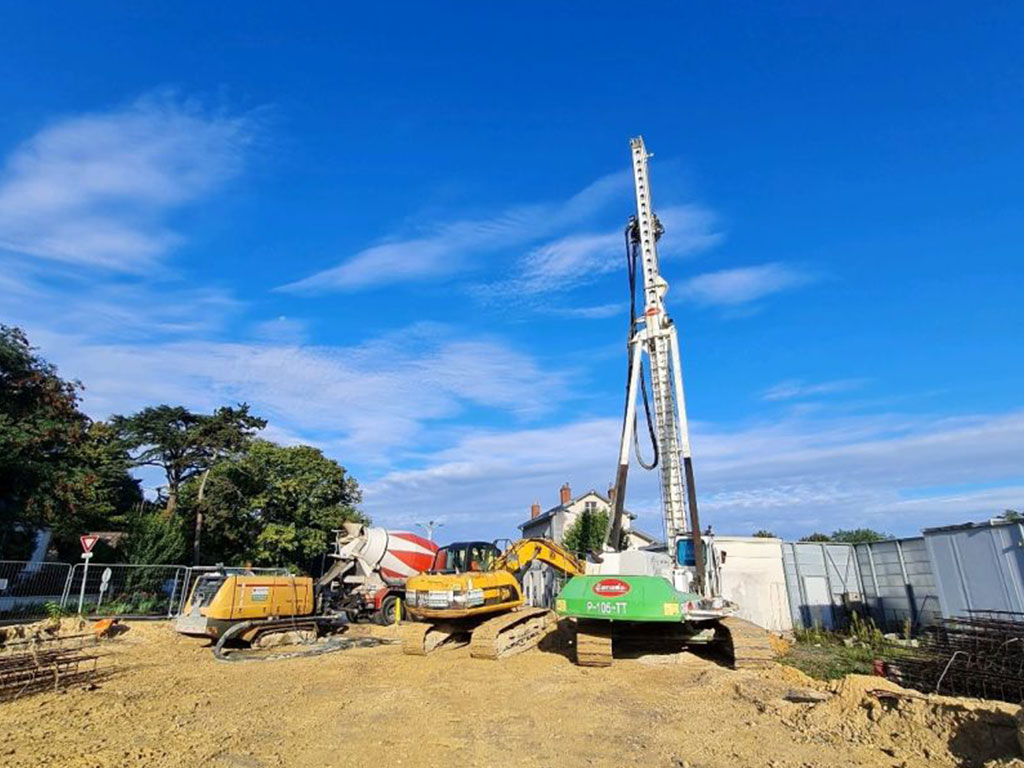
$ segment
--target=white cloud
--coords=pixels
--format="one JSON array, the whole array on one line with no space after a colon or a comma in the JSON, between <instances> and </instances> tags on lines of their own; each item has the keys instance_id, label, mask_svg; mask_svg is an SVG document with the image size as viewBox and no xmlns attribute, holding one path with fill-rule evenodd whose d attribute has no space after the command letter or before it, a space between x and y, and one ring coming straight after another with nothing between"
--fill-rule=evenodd
<instances>
[{"instance_id":1,"label":"white cloud","mask_svg":"<svg viewBox=\"0 0 1024 768\"><path fill-rule=\"evenodd\" d=\"M584 319L602 319L619 316L627 317L628 308L626 304L613 303L599 305L576 307L556 307L548 310L553 314L565 317Z\"/></svg>"},{"instance_id":2,"label":"white cloud","mask_svg":"<svg viewBox=\"0 0 1024 768\"><path fill-rule=\"evenodd\" d=\"M534 248L521 258L512 277L497 282L476 287L473 292L481 298L490 299L518 296L566 292L591 282L599 276L613 271L626 269L624 232L620 230L602 233L576 233L557 238ZM714 246L721 241L723 235L715 230L715 218L711 212L700 206L691 204L667 207L659 211L659 216L665 227L665 234L659 242L659 255L662 259L692 254Z\"/></svg>"},{"instance_id":3,"label":"white cloud","mask_svg":"<svg viewBox=\"0 0 1024 768\"><path fill-rule=\"evenodd\" d=\"M704 521L723 533L746 533L766 526L787 537L814 531L867 525L897 533L912 533L922 527L985 517L1021 503L1024 475L1019 459L1024 442L1024 411L953 419L891 415L851 418L790 419L731 429L698 422L693 429L698 492ZM513 531L535 497L546 507L556 504L557 487L568 480L576 491L606 488L613 475L620 423L616 418L585 420L559 426L521 431L470 433L417 469L391 472L366 487L367 509L385 524L408 524L410 509L421 515L443 511L464 535ZM661 528L656 474L633 469L630 478L628 507L640 514L639 526L655 533Z\"/></svg>"},{"instance_id":4,"label":"white cloud","mask_svg":"<svg viewBox=\"0 0 1024 768\"><path fill-rule=\"evenodd\" d=\"M562 374L544 370L529 356L489 338L452 341L445 329L422 325L351 347L316 347L271 343L237 343L202 341L136 344L97 344L78 337L29 328L30 336L45 356L60 365L61 375L85 381L84 406L91 415L102 419L115 412L129 412L157 402L179 403L205 411L228 402L245 401L280 429L369 461L405 454L414 443L424 449L437 442L425 428L428 423L461 415L469 408L493 409L523 420L544 414L564 397L567 390Z\"/></svg>"},{"instance_id":5,"label":"white cloud","mask_svg":"<svg viewBox=\"0 0 1024 768\"><path fill-rule=\"evenodd\" d=\"M810 383L797 379L792 379L780 382L765 390L761 394L761 399L768 401L777 401L790 400L849 391L857 389L864 385L865 379L851 378L814 383Z\"/></svg>"},{"instance_id":6,"label":"white cloud","mask_svg":"<svg viewBox=\"0 0 1024 768\"><path fill-rule=\"evenodd\" d=\"M142 98L125 108L64 119L47 126L12 152L0 173L0 249L52 261L122 272L143 273L182 238L164 222L167 212L198 199L240 170L243 153L253 134L251 118L212 113L166 93Z\"/></svg>"},{"instance_id":7,"label":"white cloud","mask_svg":"<svg viewBox=\"0 0 1024 768\"><path fill-rule=\"evenodd\" d=\"M813 275L782 263L775 262L757 266L728 269L702 274L685 281L679 288L683 295L700 304L707 305L738 306L749 303L778 292L810 283L815 279Z\"/></svg>"},{"instance_id":8,"label":"white cloud","mask_svg":"<svg viewBox=\"0 0 1024 768\"><path fill-rule=\"evenodd\" d=\"M456 274L477 266L470 257L524 244L584 220L625 188L627 177L620 172L602 177L563 202L513 206L489 218L460 220L435 226L413 236L394 235L353 255L336 266L283 286L279 290L298 293L316 293L334 291L350 291L399 282L410 282Z\"/></svg>"}]
</instances>

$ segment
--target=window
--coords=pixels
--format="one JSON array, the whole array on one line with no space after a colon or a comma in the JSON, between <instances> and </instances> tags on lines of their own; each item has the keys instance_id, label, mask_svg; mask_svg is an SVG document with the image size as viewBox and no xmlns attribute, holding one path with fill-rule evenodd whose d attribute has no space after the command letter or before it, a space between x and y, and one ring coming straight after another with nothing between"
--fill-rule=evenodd
<instances>
[{"instance_id":1,"label":"window","mask_svg":"<svg viewBox=\"0 0 1024 768\"><path fill-rule=\"evenodd\" d=\"M434 563L431 572L440 573L459 573L469 571L489 571L500 553L494 544L485 542L469 542L450 545L439 549L435 556Z\"/></svg>"},{"instance_id":2,"label":"window","mask_svg":"<svg viewBox=\"0 0 1024 768\"><path fill-rule=\"evenodd\" d=\"M597 509L597 503L594 501L586 501L584 507L586 512L588 512L592 514L596 513Z\"/></svg>"}]
</instances>

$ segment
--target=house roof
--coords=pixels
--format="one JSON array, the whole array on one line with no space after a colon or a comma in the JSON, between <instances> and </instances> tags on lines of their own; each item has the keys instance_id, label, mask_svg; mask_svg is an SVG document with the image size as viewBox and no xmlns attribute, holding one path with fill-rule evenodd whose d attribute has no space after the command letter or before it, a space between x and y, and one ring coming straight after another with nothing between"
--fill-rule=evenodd
<instances>
[{"instance_id":1,"label":"house roof","mask_svg":"<svg viewBox=\"0 0 1024 768\"><path fill-rule=\"evenodd\" d=\"M549 509L519 525L518 528L522 530L529 526L545 521L553 517L560 512L568 512L567 505L560 504ZM575 503L588 496L594 495L610 506L611 502L608 497L593 490L591 490L574 498L570 501L570 505ZM624 509L624 515L631 520L636 519L636 515Z\"/></svg>"},{"instance_id":2,"label":"house roof","mask_svg":"<svg viewBox=\"0 0 1024 768\"><path fill-rule=\"evenodd\" d=\"M637 528L633 527L628 529L627 533L631 535L635 535L653 544L659 543L659 538Z\"/></svg>"}]
</instances>

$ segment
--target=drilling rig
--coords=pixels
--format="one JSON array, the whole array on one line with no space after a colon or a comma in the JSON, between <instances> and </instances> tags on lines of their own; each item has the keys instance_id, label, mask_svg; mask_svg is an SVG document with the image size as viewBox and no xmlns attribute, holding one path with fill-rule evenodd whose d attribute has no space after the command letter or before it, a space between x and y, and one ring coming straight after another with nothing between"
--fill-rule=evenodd
<instances>
[{"instance_id":1,"label":"drilling rig","mask_svg":"<svg viewBox=\"0 0 1024 768\"><path fill-rule=\"evenodd\" d=\"M739 606L720 596L721 557L711 536L701 534L685 404L678 333L664 306L668 285L659 270L657 244L664 230L653 209L648 168L649 155L641 136L630 141L636 210L626 226L627 268L631 295L626 398L616 476L613 513L603 552L587 564L587 574L573 577L556 598L556 613L575 620L577 663L588 666L610 666L614 636L718 645L734 666L758 666L773 658L767 632L734 616ZM666 551L619 550L630 455L635 448L639 464L648 469L659 468ZM650 464L641 459L637 431L637 399L642 401L654 452ZM650 397L643 370L645 356L650 380ZM638 312L638 289L642 290L643 300Z\"/></svg>"}]
</instances>

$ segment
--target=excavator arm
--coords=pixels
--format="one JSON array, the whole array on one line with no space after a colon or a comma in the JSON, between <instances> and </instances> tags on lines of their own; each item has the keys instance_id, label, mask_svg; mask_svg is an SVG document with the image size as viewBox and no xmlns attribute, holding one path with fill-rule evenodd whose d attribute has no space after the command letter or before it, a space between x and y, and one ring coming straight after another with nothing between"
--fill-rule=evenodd
<instances>
[{"instance_id":1,"label":"excavator arm","mask_svg":"<svg viewBox=\"0 0 1024 768\"><path fill-rule=\"evenodd\" d=\"M494 570L506 570L515 574L536 560L546 563L562 573L571 576L581 575L585 573L585 564L566 549L552 541L538 538L519 539L510 545L508 549L495 561Z\"/></svg>"}]
</instances>

